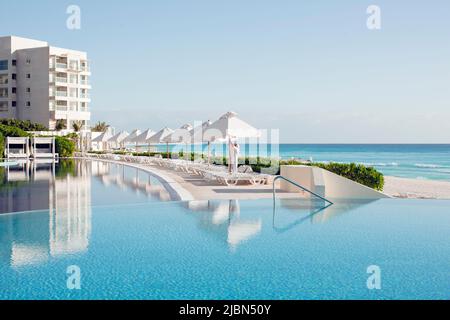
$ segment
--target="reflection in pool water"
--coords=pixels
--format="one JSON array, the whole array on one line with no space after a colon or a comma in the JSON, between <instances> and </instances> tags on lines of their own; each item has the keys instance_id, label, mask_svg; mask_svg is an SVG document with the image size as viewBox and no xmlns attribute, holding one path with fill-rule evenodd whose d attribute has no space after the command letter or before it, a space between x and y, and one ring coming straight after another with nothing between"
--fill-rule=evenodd
<instances>
[{"instance_id":1,"label":"reflection in pool water","mask_svg":"<svg viewBox=\"0 0 450 320\"><path fill-rule=\"evenodd\" d=\"M91 230L92 205L112 205L118 197L122 201L133 203L143 201L158 200L162 201L173 200L171 195L157 178L146 172L121 165L100 162L68 160L63 160L59 162L49 161L34 162L21 160L17 165L0 168L0 214L13 214L4 217L0 236L3 241L2 256L10 261L11 266L19 266L47 261L50 256L55 257L60 255L80 253L88 249Z\"/></svg>"},{"instance_id":2,"label":"reflection in pool water","mask_svg":"<svg viewBox=\"0 0 450 320\"><path fill-rule=\"evenodd\" d=\"M274 209L270 200L248 201L224 200L161 203L170 193L156 177L134 169L105 163L77 161L70 164L43 165L36 168L28 164L3 172L1 194L3 212L36 210L32 212L0 215L0 298L8 299L243 299L387 299L448 298L450 249L448 245L448 231L450 227L449 202L420 200L384 200L367 203L361 202L339 203L320 211L324 204L303 200L278 200ZM369 291L366 286L368 265L380 265L383 276L383 290ZM80 266L82 273L82 290L72 291L66 288L66 268L71 265Z\"/></svg>"}]
</instances>

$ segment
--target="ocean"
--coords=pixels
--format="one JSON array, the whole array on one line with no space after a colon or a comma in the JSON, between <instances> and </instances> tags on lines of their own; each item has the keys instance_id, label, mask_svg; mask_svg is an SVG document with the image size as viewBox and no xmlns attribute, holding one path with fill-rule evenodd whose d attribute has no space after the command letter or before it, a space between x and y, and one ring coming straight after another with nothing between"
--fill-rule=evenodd
<instances>
[{"instance_id":1,"label":"ocean","mask_svg":"<svg viewBox=\"0 0 450 320\"><path fill-rule=\"evenodd\" d=\"M278 156L284 159L298 158L307 159L311 159L318 162L326 162L331 161L345 163L354 162L374 167L387 176L392 176L408 178L438 180L450 181L450 144L280 144ZM254 145L245 145L245 155L256 156L258 153L262 156L277 156L276 145L262 145L258 148ZM212 153L216 155L222 154L227 151L221 146L217 145L212 147ZM159 145L157 150L166 151L166 145ZM206 145L203 146L206 153ZM244 151L242 145L240 150Z\"/></svg>"}]
</instances>

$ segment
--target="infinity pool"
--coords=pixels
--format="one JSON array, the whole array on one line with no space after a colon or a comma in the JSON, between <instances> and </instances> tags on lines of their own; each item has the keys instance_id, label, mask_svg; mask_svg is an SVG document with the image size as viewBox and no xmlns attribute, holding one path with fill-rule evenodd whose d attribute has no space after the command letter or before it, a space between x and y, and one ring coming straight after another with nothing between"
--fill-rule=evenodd
<instances>
[{"instance_id":1,"label":"infinity pool","mask_svg":"<svg viewBox=\"0 0 450 320\"><path fill-rule=\"evenodd\" d=\"M383 200L372 202L339 203L320 211L322 204L303 200L279 200L274 207L271 200L245 201L230 200L216 201L164 202L156 197L150 197L130 188L120 189L114 184L92 184L98 178L91 172L89 197L82 191L69 190L71 196L55 200L50 197L49 208L27 212L0 215L0 299L450 299L450 202L430 200ZM69 266L77 266L81 272L81 290L69 290L67 284ZM368 290L368 267L374 265L379 268L381 289ZM56 189L55 194L66 194ZM71 178L63 175L62 181Z\"/></svg>"}]
</instances>

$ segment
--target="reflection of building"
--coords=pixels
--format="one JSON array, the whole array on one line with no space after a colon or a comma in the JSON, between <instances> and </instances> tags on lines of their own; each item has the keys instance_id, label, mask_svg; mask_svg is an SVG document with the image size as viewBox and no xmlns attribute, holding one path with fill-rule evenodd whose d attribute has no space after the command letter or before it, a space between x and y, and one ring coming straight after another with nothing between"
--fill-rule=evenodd
<instances>
[{"instance_id":1,"label":"reflection of building","mask_svg":"<svg viewBox=\"0 0 450 320\"><path fill-rule=\"evenodd\" d=\"M67 175L66 179L56 179L50 187L50 248L52 256L65 253L72 253L87 250L91 228L91 191L90 166L83 162L76 162L76 176Z\"/></svg>"},{"instance_id":2,"label":"reflection of building","mask_svg":"<svg viewBox=\"0 0 450 320\"><path fill-rule=\"evenodd\" d=\"M8 261L14 266L18 266L46 261L50 256L58 256L64 254L73 254L85 251L88 247L91 228L91 196L90 163L82 162L70 162L75 167L70 167L63 170L59 167L55 170L55 162L47 163L24 162L19 166L10 168L6 173L6 181L0 191L0 212L23 212L18 214L12 214L1 216L2 221L0 227L6 230L0 230L1 240L3 244L0 258ZM69 173L72 168L75 174Z\"/></svg>"}]
</instances>

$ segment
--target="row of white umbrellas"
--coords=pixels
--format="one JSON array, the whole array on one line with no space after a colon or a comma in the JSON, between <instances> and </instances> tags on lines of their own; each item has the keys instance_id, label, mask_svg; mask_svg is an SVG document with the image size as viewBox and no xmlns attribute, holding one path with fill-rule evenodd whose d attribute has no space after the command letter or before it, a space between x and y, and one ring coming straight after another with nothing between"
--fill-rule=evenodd
<instances>
[{"instance_id":1,"label":"row of white umbrellas","mask_svg":"<svg viewBox=\"0 0 450 320\"><path fill-rule=\"evenodd\" d=\"M214 122L206 121L201 125L194 128L189 124L184 125L178 129L174 130L166 127L157 132L148 129L143 132L137 129L129 133L125 131L120 132L112 136L106 132L92 140L92 142L103 143L108 143L125 146L131 144L149 144L157 144L182 143L186 144L193 143L202 143L207 142L209 144L213 142L224 142L231 139L238 138L256 138L260 137L260 131L238 117L235 112L228 112Z\"/></svg>"},{"instance_id":2,"label":"row of white umbrellas","mask_svg":"<svg viewBox=\"0 0 450 320\"><path fill-rule=\"evenodd\" d=\"M103 133L91 141L96 142L103 142L119 144L148 144L171 143L192 143L215 142L223 142L230 138L254 138L260 136L260 131L239 118L235 112L229 112L220 117L216 122L207 121L193 129L191 124L186 124L178 129L174 130L166 127L157 132L155 132L149 129L142 132L137 129L129 133L125 131L121 131L113 136L107 132Z\"/></svg>"}]
</instances>

